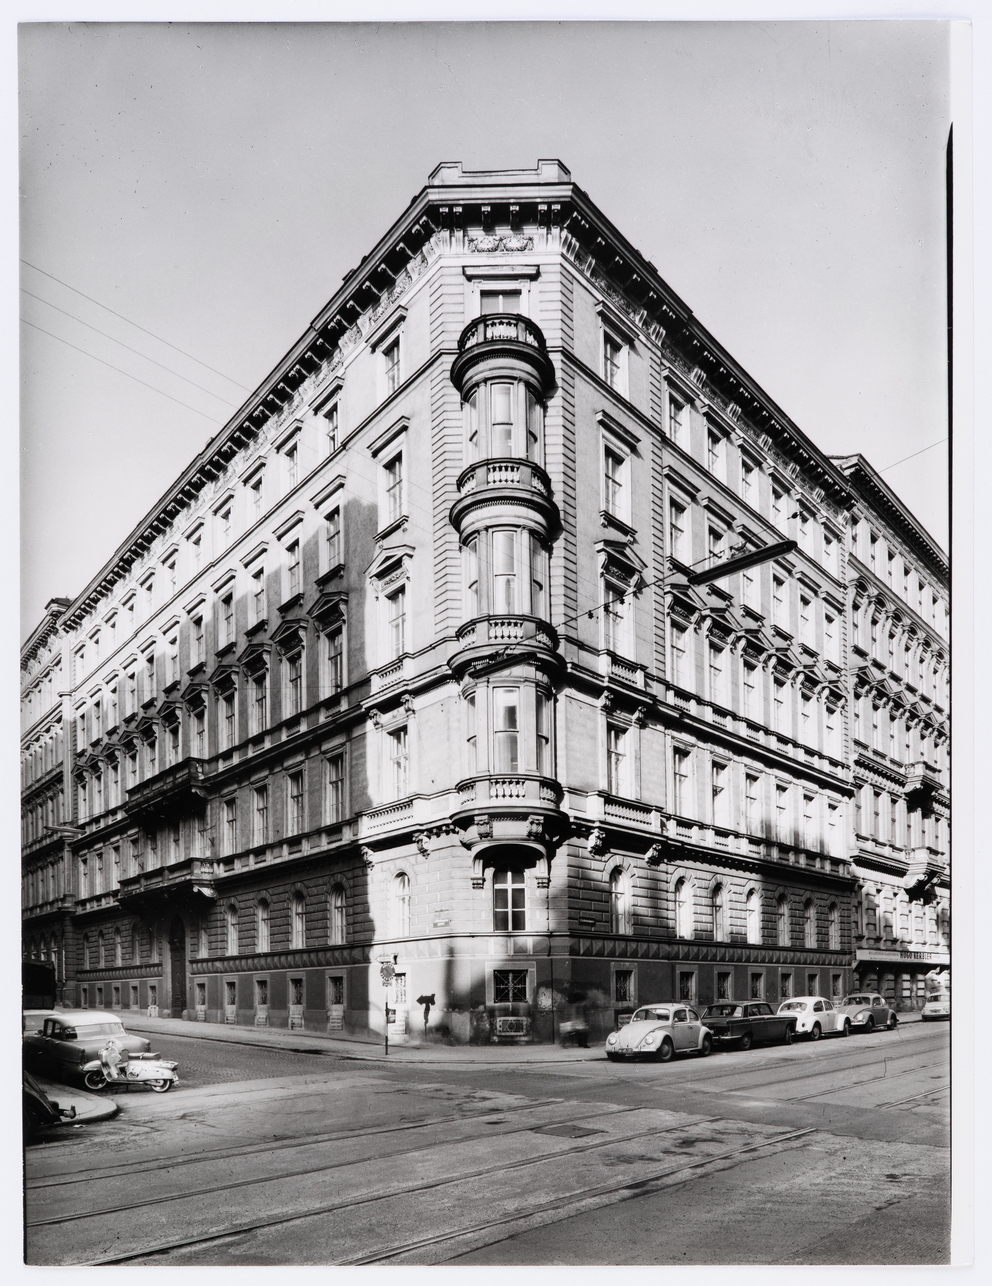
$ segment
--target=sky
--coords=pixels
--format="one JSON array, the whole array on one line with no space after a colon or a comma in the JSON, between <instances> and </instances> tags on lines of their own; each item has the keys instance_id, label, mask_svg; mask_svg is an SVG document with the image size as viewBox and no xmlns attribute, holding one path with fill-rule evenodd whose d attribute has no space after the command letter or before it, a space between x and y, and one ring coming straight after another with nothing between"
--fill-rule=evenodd
<instances>
[{"instance_id":1,"label":"sky","mask_svg":"<svg viewBox=\"0 0 992 1286\"><path fill-rule=\"evenodd\" d=\"M939 543L947 541L946 438L944 160L949 121L948 28L943 22L903 22L296 24L35 23L20 28L22 636L35 627L49 597L77 594L190 460L274 365L443 160L461 160L468 169L528 167L554 156L722 343L819 447L830 454L864 453Z\"/></svg>"}]
</instances>

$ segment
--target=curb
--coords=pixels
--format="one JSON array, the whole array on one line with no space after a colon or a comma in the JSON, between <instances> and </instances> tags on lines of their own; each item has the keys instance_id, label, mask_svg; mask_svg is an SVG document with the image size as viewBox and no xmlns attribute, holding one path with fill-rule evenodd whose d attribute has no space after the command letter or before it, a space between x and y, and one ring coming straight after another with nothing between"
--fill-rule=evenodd
<instances>
[{"instance_id":1,"label":"curb","mask_svg":"<svg viewBox=\"0 0 992 1286\"><path fill-rule=\"evenodd\" d=\"M119 1105L116 1100L62 1083L53 1082L35 1077L46 1095L61 1108L75 1107L76 1115L73 1120L62 1122L61 1126L53 1126L42 1127L48 1130L89 1123L114 1117L119 1111Z\"/></svg>"}]
</instances>

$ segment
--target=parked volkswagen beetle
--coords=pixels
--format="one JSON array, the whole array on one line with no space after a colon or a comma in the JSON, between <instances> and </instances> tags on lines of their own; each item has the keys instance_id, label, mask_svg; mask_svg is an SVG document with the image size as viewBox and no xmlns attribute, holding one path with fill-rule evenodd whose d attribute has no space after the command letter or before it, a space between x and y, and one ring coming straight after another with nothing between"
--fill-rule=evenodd
<instances>
[{"instance_id":1,"label":"parked volkswagen beetle","mask_svg":"<svg viewBox=\"0 0 992 1286\"><path fill-rule=\"evenodd\" d=\"M816 995L789 999L781 1003L778 1008L778 1014L796 1015L795 1035L805 1036L814 1041L819 1040L822 1035L833 1034L850 1035L851 1021L847 1015L835 1009L830 1001Z\"/></svg>"},{"instance_id":2,"label":"parked volkswagen beetle","mask_svg":"<svg viewBox=\"0 0 992 1286\"><path fill-rule=\"evenodd\" d=\"M844 997L838 1006L838 1010L849 1018L852 1028L871 1032L877 1027L883 1027L891 1031L898 1023L898 1018L894 1009L886 999L875 993L857 993Z\"/></svg>"},{"instance_id":3,"label":"parked volkswagen beetle","mask_svg":"<svg viewBox=\"0 0 992 1286\"><path fill-rule=\"evenodd\" d=\"M701 1021L696 1011L684 1003L663 1003L642 1006L634 1012L629 1023L606 1037L606 1056L613 1061L635 1057L648 1057L661 1061L668 1061L677 1053L694 1051L705 1057L712 1052L712 1033Z\"/></svg>"}]
</instances>

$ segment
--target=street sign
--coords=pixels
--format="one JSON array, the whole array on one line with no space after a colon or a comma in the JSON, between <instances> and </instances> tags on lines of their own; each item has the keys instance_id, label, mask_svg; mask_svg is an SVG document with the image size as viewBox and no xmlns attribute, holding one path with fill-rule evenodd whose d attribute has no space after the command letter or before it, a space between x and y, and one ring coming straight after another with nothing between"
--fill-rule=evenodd
<instances>
[{"instance_id":1,"label":"street sign","mask_svg":"<svg viewBox=\"0 0 992 1286\"><path fill-rule=\"evenodd\" d=\"M380 974L383 985L387 985L393 980L395 973L395 969L393 963L389 961L382 961L380 968Z\"/></svg>"}]
</instances>

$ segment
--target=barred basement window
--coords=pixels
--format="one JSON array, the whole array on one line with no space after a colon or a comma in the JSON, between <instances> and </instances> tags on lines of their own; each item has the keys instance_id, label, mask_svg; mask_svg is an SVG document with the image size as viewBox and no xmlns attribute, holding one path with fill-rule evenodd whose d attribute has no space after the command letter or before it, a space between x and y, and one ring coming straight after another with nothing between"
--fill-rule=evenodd
<instances>
[{"instance_id":1,"label":"barred basement window","mask_svg":"<svg viewBox=\"0 0 992 1286\"><path fill-rule=\"evenodd\" d=\"M493 996L495 1004L512 1003L527 1003L527 970L494 970L493 977Z\"/></svg>"},{"instance_id":2,"label":"barred basement window","mask_svg":"<svg viewBox=\"0 0 992 1286\"><path fill-rule=\"evenodd\" d=\"M633 999L633 970L617 970L614 975L615 981L615 1002L620 1003L631 1003Z\"/></svg>"}]
</instances>

